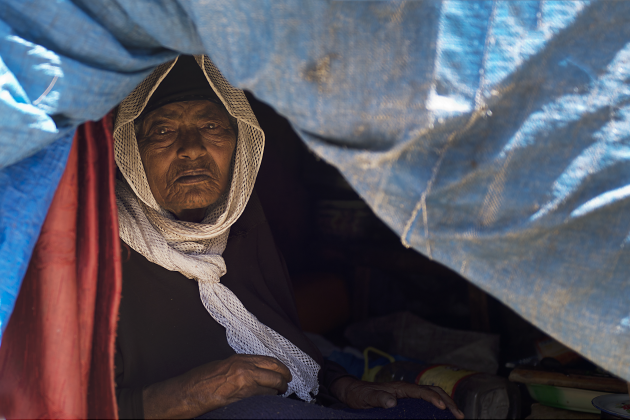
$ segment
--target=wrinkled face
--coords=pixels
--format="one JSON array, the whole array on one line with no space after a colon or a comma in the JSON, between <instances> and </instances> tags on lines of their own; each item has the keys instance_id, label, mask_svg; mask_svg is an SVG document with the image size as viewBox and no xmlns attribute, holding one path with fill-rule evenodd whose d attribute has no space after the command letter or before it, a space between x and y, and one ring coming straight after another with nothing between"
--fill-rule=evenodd
<instances>
[{"instance_id":1,"label":"wrinkled face","mask_svg":"<svg viewBox=\"0 0 630 420\"><path fill-rule=\"evenodd\" d=\"M137 133L139 150L151 190L157 202L164 208L175 214L181 220L200 222L208 206L214 203L227 190L230 177L230 165L236 142L236 134L229 121L227 112L215 103L201 100L172 103L165 105L149 113L141 123L139 132Z\"/></svg>"}]
</instances>

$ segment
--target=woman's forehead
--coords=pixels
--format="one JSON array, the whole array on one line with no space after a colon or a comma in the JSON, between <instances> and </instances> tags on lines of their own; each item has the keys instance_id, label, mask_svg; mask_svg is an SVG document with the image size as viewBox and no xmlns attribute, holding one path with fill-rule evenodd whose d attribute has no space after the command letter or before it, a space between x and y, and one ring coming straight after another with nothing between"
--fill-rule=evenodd
<instances>
[{"instance_id":1,"label":"woman's forehead","mask_svg":"<svg viewBox=\"0 0 630 420\"><path fill-rule=\"evenodd\" d=\"M227 112L215 103L205 100L196 100L194 101L184 101L167 104L155 110L148 114L145 120L149 121L157 118L178 119L185 117L190 118L200 118L212 116L227 116Z\"/></svg>"}]
</instances>

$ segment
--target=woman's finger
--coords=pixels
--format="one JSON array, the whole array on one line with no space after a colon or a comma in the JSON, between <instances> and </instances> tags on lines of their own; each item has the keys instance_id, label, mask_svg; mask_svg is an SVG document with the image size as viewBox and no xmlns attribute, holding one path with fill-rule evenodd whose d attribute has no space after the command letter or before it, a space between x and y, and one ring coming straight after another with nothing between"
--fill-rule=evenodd
<instances>
[{"instance_id":1,"label":"woman's finger","mask_svg":"<svg viewBox=\"0 0 630 420\"><path fill-rule=\"evenodd\" d=\"M281 374L275 371L267 369L256 368L253 372L254 380L258 386L264 387L276 390L277 392L282 394L286 392L288 388L288 383L285 377Z\"/></svg>"},{"instance_id":2,"label":"woman's finger","mask_svg":"<svg viewBox=\"0 0 630 420\"><path fill-rule=\"evenodd\" d=\"M361 385L353 388L347 395L346 403L349 407L354 408L363 409L379 407L386 408L390 408L397 405L397 400L395 395L370 384L371 385Z\"/></svg>"},{"instance_id":3,"label":"woman's finger","mask_svg":"<svg viewBox=\"0 0 630 420\"><path fill-rule=\"evenodd\" d=\"M385 408L391 408L397 406L397 398L392 394L386 391L374 391L373 397L374 399L370 401L375 401L378 403L374 406Z\"/></svg>"},{"instance_id":4,"label":"woman's finger","mask_svg":"<svg viewBox=\"0 0 630 420\"><path fill-rule=\"evenodd\" d=\"M457 408L457 406L450 396L441 388L436 386L421 386L408 383L398 382L396 389L398 398L407 397L421 399L430 402L435 406L441 409L445 409L448 408L456 418L460 419L464 417L463 413Z\"/></svg>"},{"instance_id":5,"label":"woman's finger","mask_svg":"<svg viewBox=\"0 0 630 420\"><path fill-rule=\"evenodd\" d=\"M271 395L273 396L281 394L277 389L261 386L257 386L253 395Z\"/></svg>"},{"instance_id":6,"label":"woman's finger","mask_svg":"<svg viewBox=\"0 0 630 420\"><path fill-rule=\"evenodd\" d=\"M441 387L420 387L423 393L427 393L428 399L422 398L429 401L439 408L444 409L448 407L451 412L459 419L464 419L464 414L457 407L455 403L449 395L448 395Z\"/></svg>"},{"instance_id":7,"label":"woman's finger","mask_svg":"<svg viewBox=\"0 0 630 420\"><path fill-rule=\"evenodd\" d=\"M258 368L270 370L274 371L282 375L285 379L287 383L292 381L292 376L290 371L287 366L275 358L267 356L251 356L251 360Z\"/></svg>"}]
</instances>

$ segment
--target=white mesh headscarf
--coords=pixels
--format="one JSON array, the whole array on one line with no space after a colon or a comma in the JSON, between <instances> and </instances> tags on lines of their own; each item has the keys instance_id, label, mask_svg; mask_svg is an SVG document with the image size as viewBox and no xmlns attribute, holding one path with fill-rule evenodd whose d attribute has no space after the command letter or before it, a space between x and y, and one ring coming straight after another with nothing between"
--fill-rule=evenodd
<instances>
[{"instance_id":1,"label":"white mesh headscarf","mask_svg":"<svg viewBox=\"0 0 630 420\"><path fill-rule=\"evenodd\" d=\"M118 182L116 188L121 240L152 262L172 271L177 271L198 282L202 302L211 316L226 329L228 343L238 354L251 354L275 357L290 369L292 377L286 396L294 392L303 400L310 401L318 392L317 375L320 367L313 359L282 336L262 323L246 309L237 297L226 287L220 283L220 277L226 273L226 266L222 254L226 246L230 227L242 214L253 188L262 157L264 145L264 136L243 92L228 83L207 56L195 56L209 83L228 111L238 122L238 139L236 145L230 191L212 209L200 224L177 220L157 203L150 189L140 156L135 135L134 120L140 115L154 91L170 71L177 60L161 65L136 88L120 105L114 129L116 162L127 182Z\"/></svg>"}]
</instances>

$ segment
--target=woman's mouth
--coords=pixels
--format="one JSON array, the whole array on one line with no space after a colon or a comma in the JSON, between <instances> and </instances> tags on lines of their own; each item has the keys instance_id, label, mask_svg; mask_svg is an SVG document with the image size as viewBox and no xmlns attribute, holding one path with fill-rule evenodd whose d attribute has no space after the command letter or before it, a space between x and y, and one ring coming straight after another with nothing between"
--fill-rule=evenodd
<instances>
[{"instance_id":1,"label":"woman's mouth","mask_svg":"<svg viewBox=\"0 0 630 420\"><path fill-rule=\"evenodd\" d=\"M180 184L193 184L203 182L211 178L207 175L193 175L191 176L183 176L179 178L176 182Z\"/></svg>"},{"instance_id":2,"label":"woman's mouth","mask_svg":"<svg viewBox=\"0 0 630 420\"><path fill-rule=\"evenodd\" d=\"M178 177L175 182L179 184L194 184L208 181L212 178L208 172L204 170L190 171L186 172Z\"/></svg>"}]
</instances>

